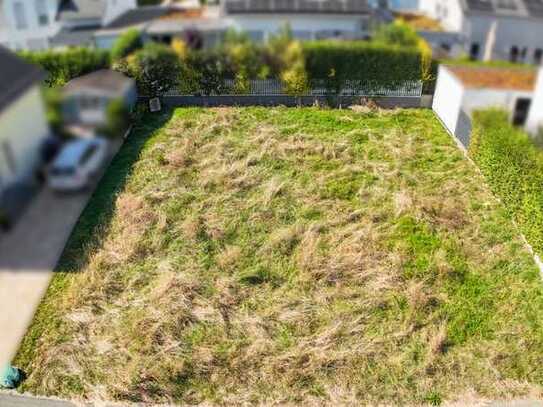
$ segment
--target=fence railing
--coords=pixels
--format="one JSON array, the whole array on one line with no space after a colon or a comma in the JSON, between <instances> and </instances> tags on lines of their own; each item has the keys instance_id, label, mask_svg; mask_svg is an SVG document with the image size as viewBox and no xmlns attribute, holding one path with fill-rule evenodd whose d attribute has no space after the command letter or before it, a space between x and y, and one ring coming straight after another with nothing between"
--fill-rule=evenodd
<instances>
[{"instance_id":1,"label":"fence railing","mask_svg":"<svg viewBox=\"0 0 543 407\"><path fill-rule=\"evenodd\" d=\"M387 85L384 85L374 81L364 80L348 80L340 90L339 96L382 97L419 97L422 95L423 85L422 81L404 81ZM234 79L226 79L220 87L220 91L205 92L201 90L199 91L185 92L179 89L174 89L169 91L165 96L181 96L200 95L223 96L238 95L263 96L283 96L288 94L282 81L275 79L250 80L245 84L244 89L239 89ZM321 96L334 95L337 93L328 86L325 80L312 81L310 89L304 96Z\"/></svg>"}]
</instances>

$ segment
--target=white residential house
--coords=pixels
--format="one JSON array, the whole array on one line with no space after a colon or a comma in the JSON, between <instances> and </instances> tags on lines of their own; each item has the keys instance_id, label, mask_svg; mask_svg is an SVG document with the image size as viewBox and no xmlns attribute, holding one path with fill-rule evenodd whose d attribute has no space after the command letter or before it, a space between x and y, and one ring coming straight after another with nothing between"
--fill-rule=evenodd
<instances>
[{"instance_id":1,"label":"white residential house","mask_svg":"<svg viewBox=\"0 0 543 407\"><path fill-rule=\"evenodd\" d=\"M222 17L230 27L246 32L255 40L265 40L272 34L276 33L286 24L290 25L294 37L301 39L308 39L341 38L352 39L363 38L369 36L374 16L375 8L366 0L223 0L222 5Z\"/></svg>"},{"instance_id":2,"label":"white residential house","mask_svg":"<svg viewBox=\"0 0 543 407\"><path fill-rule=\"evenodd\" d=\"M523 127L534 135L543 124L543 68L536 69L530 68L498 68L463 66L450 66L440 65L433 102L433 109L444 125L466 148L469 144L471 129L471 113L476 110L495 107L502 108L509 112L511 122L515 125Z\"/></svg>"},{"instance_id":3,"label":"white residential house","mask_svg":"<svg viewBox=\"0 0 543 407\"><path fill-rule=\"evenodd\" d=\"M40 84L45 75L40 69L23 61L5 48L0 46L0 195L0 211L10 211L9 204L20 204L14 201L25 193L20 193L32 188L35 181L36 173L41 163L41 148L45 140L50 134L41 93Z\"/></svg>"},{"instance_id":4,"label":"white residential house","mask_svg":"<svg viewBox=\"0 0 543 407\"><path fill-rule=\"evenodd\" d=\"M543 3L539 0L419 0L419 10L427 15L440 21L443 27L448 31L459 33L464 37L463 48L465 53L473 59L483 59L486 55L488 59L530 63L540 65L543 60Z\"/></svg>"},{"instance_id":5,"label":"white residential house","mask_svg":"<svg viewBox=\"0 0 543 407\"><path fill-rule=\"evenodd\" d=\"M2 24L0 28L0 42L12 49L16 50L25 49L36 50L54 47L93 45L93 32L105 25L127 10L136 7L136 0L0 0L0 20Z\"/></svg>"}]
</instances>

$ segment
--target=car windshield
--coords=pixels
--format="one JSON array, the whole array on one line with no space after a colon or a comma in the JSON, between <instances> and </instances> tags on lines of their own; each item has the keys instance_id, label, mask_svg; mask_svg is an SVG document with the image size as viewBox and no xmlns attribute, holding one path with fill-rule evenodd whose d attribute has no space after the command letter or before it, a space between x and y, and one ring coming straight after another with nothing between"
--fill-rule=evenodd
<instances>
[{"instance_id":1,"label":"car windshield","mask_svg":"<svg viewBox=\"0 0 543 407\"><path fill-rule=\"evenodd\" d=\"M51 171L51 175L56 176L69 176L74 175L75 171L75 168L71 167L53 167Z\"/></svg>"}]
</instances>

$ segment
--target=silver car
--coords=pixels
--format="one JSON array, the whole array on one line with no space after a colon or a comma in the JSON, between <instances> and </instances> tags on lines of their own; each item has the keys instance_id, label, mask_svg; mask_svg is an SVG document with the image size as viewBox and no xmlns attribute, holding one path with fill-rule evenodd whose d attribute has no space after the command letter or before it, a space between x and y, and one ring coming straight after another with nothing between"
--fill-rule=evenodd
<instances>
[{"instance_id":1,"label":"silver car","mask_svg":"<svg viewBox=\"0 0 543 407\"><path fill-rule=\"evenodd\" d=\"M75 191L85 189L91 182L93 178L100 170L107 156L108 144L106 140L99 138L83 139L67 142L52 163L48 171L47 183L53 190L60 191Z\"/></svg>"}]
</instances>

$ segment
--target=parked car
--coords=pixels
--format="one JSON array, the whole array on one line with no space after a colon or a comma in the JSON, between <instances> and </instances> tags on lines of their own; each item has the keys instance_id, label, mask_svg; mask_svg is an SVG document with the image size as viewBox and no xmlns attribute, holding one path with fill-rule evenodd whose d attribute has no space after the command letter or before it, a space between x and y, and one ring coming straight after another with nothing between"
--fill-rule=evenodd
<instances>
[{"instance_id":1,"label":"parked car","mask_svg":"<svg viewBox=\"0 0 543 407\"><path fill-rule=\"evenodd\" d=\"M99 171L107 156L108 144L106 140L98 138L92 139L83 139L75 141L71 141L65 144L58 155L49 167L47 181L51 189L58 191L75 191L84 189L91 183L92 179Z\"/></svg>"}]
</instances>

